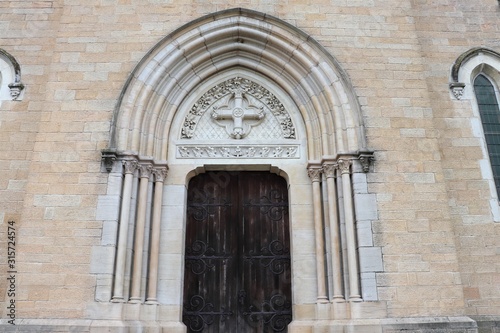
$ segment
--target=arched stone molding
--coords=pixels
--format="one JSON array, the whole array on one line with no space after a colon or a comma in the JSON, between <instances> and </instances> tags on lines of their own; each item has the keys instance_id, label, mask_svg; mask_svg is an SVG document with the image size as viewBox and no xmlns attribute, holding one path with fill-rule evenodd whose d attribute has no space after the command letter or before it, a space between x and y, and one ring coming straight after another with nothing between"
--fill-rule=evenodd
<instances>
[{"instance_id":1,"label":"arched stone molding","mask_svg":"<svg viewBox=\"0 0 500 333\"><path fill-rule=\"evenodd\" d=\"M483 178L488 181L490 192L490 207L494 222L500 222L500 210L499 199L497 193L486 142L484 132L481 121L479 110L474 91L474 80L480 74L486 75L494 85L498 100L500 101L500 94L499 90L500 84L500 53L490 49L482 47L476 47L465 52L459 56L452 67L450 88L452 93L457 99L470 102L473 113L473 117L471 117L471 125L474 136L480 139L482 152L482 158L479 162Z\"/></svg>"},{"instance_id":2,"label":"arched stone molding","mask_svg":"<svg viewBox=\"0 0 500 333\"><path fill-rule=\"evenodd\" d=\"M470 100L474 99L473 84L472 82L478 73L482 72L490 76L496 83L500 83L500 76L499 72L500 66L500 53L490 49L482 47L476 47L465 52L457 58L451 70L451 75L450 90L456 99L461 100Z\"/></svg>"},{"instance_id":3,"label":"arched stone molding","mask_svg":"<svg viewBox=\"0 0 500 333\"><path fill-rule=\"evenodd\" d=\"M222 71L238 66L254 71L276 82L292 99L300 111L306 129L309 160L319 160L324 156L331 156L340 153L355 152L366 147L360 107L348 78L336 60L312 38L296 28L274 17L246 9L232 9L206 16L180 28L159 42L135 68L122 93L114 115L110 145L111 149L134 151L143 156L150 156L156 160L166 160L168 152L168 140L172 120L178 108L189 92L201 82Z\"/></svg>"},{"instance_id":4,"label":"arched stone molding","mask_svg":"<svg viewBox=\"0 0 500 333\"><path fill-rule=\"evenodd\" d=\"M5 100L22 100L23 97L24 85L21 81L21 69L19 64L13 56L6 51L0 48L0 101Z\"/></svg>"}]
</instances>

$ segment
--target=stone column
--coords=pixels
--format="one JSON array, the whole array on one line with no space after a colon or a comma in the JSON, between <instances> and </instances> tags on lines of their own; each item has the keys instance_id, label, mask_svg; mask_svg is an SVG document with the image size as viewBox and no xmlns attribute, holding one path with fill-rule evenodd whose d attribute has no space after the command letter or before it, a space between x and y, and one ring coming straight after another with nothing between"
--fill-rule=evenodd
<instances>
[{"instance_id":1,"label":"stone column","mask_svg":"<svg viewBox=\"0 0 500 333\"><path fill-rule=\"evenodd\" d=\"M323 165L323 171L327 180L327 188L328 216L330 228L331 252L331 263L333 283L333 300L341 301L344 300L344 296L342 282L342 271L341 248L340 238L339 217L337 206L337 190L335 182L335 178L338 165L332 162L325 162Z\"/></svg>"},{"instance_id":2,"label":"stone column","mask_svg":"<svg viewBox=\"0 0 500 333\"><path fill-rule=\"evenodd\" d=\"M150 250L148 278L149 277L147 294L146 299L146 303L151 304L157 304L158 267L159 263L160 234L161 224L161 216L164 180L167 174L167 170L166 166L161 168L154 168L152 171L155 177L155 183L153 207L152 227L151 234L151 246Z\"/></svg>"},{"instance_id":3,"label":"stone column","mask_svg":"<svg viewBox=\"0 0 500 333\"><path fill-rule=\"evenodd\" d=\"M130 210L132 190L133 180L134 176L133 175L139 163L135 160L125 160L123 163L125 177L124 175L122 198L120 216L120 220L118 240L116 259L115 274L114 286L112 300L114 302L124 302L124 283L126 263L126 254L128 234L128 229Z\"/></svg>"},{"instance_id":4,"label":"stone column","mask_svg":"<svg viewBox=\"0 0 500 333\"><path fill-rule=\"evenodd\" d=\"M338 166L342 176L342 189L344 200L344 215L346 232L347 256L349 279L349 286L350 292L349 299L353 301L361 301L358 273L358 262L354 220L353 205L353 198L350 172L352 161L348 159L341 158L337 160Z\"/></svg>"},{"instance_id":5,"label":"stone column","mask_svg":"<svg viewBox=\"0 0 500 333\"><path fill-rule=\"evenodd\" d=\"M322 170L320 166L308 167L308 174L312 182L313 198L314 221L315 229L315 239L316 261L318 292L317 302L324 303L328 302L328 299L326 291L325 268L324 244L323 229L321 195L320 180L321 182L321 174Z\"/></svg>"},{"instance_id":6,"label":"stone column","mask_svg":"<svg viewBox=\"0 0 500 333\"><path fill-rule=\"evenodd\" d=\"M150 164L144 164L139 166L140 174L139 192L138 201L137 218L135 228L135 236L134 249L132 279L130 299L130 302L135 303L139 303L141 300L141 296L140 292L142 273L142 265L144 242L145 227L147 214L148 186L152 168Z\"/></svg>"}]
</instances>

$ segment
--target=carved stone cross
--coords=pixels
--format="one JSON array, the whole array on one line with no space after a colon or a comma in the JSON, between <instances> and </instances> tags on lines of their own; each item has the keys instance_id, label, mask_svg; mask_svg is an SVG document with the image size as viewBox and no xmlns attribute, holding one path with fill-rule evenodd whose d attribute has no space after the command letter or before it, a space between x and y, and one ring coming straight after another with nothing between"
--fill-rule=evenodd
<instances>
[{"instance_id":1,"label":"carved stone cross","mask_svg":"<svg viewBox=\"0 0 500 333\"><path fill-rule=\"evenodd\" d=\"M263 107L253 109L249 106L245 107L244 104L243 94L239 88L233 94L233 108L219 109L218 107L214 107L211 116L220 126L225 126L228 134L235 139L241 139L247 135L250 131L252 126L258 125L265 116ZM258 120L255 122L249 122L245 120Z\"/></svg>"}]
</instances>

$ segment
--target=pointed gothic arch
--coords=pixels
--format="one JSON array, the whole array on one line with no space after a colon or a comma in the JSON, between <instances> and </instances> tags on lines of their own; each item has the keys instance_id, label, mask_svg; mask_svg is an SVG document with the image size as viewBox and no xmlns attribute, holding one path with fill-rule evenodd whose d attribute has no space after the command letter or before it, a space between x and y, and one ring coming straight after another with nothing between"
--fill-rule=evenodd
<instances>
[{"instance_id":1,"label":"pointed gothic arch","mask_svg":"<svg viewBox=\"0 0 500 333\"><path fill-rule=\"evenodd\" d=\"M153 47L132 72L122 92L115 110L109 148L119 151L134 151L143 156L149 156L157 160L166 160L170 127L172 120L180 105L190 91L200 83L217 73L236 66L247 68L271 79L290 96L298 108L306 126L309 160L320 160L325 156L350 153L365 149L366 145L361 110L348 77L339 64L319 43L299 29L277 18L254 11L239 8L207 15L176 30Z\"/></svg>"},{"instance_id":2,"label":"pointed gothic arch","mask_svg":"<svg viewBox=\"0 0 500 333\"><path fill-rule=\"evenodd\" d=\"M480 139L482 152L482 158L479 162L484 180L488 181L490 189L490 206L493 217L496 222L500 221L500 214L499 195L497 190L498 184L498 163L494 145L491 144L491 136L496 137L498 134L494 132L487 133L484 122L484 116L481 115L481 104L475 84L477 77L481 76L487 79L491 85L493 92L492 96L497 102L500 101L498 90L500 83L500 53L494 50L483 47L475 47L465 52L458 57L452 67L450 75L451 81L449 85L451 93L458 100L470 102L473 113L470 119L473 132Z\"/></svg>"}]
</instances>

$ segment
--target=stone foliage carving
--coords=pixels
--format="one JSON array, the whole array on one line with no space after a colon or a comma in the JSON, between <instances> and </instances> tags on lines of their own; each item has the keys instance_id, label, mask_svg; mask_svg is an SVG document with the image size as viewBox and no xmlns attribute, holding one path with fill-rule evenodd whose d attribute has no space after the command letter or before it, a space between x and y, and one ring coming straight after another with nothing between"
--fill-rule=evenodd
<instances>
[{"instance_id":1,"label":"stone foliage carving","mask_svg":"<svg viewBox=\"0 0 500 333\"><path fill-rule=\"evenodd\" d=\"M235 146L221 145L214 145L206 146L199 145L201 146L182 146L178 147L177 154L177 158L299 158L299 149L298 145L268 145L264 146L246 145Z\"/></svg>"},{"instance_id":2,"label":"stone foliage carving","mask_svg":"<svg viewBox=\"0 0 500 333\"><path fill-rule=\"evenodd\" d=\"M239 96L239 94L250 96L264 105L274 116L279 121L282 133L282 138L287 139L296 139L296 131L290 116L283 105L274 94L260 85L248 79L238 77L234 77L219 84L209 90L196 101L187 115L184 120L181 132L181 139L192 139L198 123L201 117L208 111L213 112L217 115L217 102L222 100L230 96ZM236 135L231 132L232 139L239 139L243 137L242 135Z\"/></svg>"}]
</instances>

